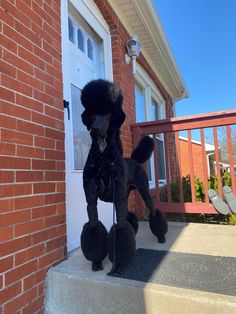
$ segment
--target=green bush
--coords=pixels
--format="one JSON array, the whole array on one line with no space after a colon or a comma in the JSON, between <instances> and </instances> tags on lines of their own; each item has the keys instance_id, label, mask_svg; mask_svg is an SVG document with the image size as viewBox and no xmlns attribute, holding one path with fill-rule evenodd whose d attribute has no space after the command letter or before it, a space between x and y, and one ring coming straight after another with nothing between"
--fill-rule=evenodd
<instances>
[{"instance_id":1,"label":"green bush","mask_svg":"<svg viewBox=\"0 0 236 314\"><path fill-rule=\"evenodd\" d=\"M170 214L170 213L166 215L169 220L191 222L212 223L236 225L236 214L226 216L219 214L174 214L176 213ZM198 178L194 176L194 181L195 197L197 202L204 202L205 198L205 190L203 182ZM183 193L184 197L184 202L192 202L191 190L191 186L190 175L182 178ZM176 180L171 183L171 196L172 202L180 202L179 189L179 182L180 181ZM214 189L218 194L218 181L217 176L211 176L208 181L208 188ZM221 176L222 183L222 187L226 185L231 187L232 185L230 173L226 172ZM167 192L165 188L161 192L161 201L167 202Z\"/></svg>"},{"instance_id":2,"label":"green bush","mask_svg":"<svg viewBox=\"0 0 236 314\"><path fill-rule=\"evenodd\" d=\"M190 177L189 175L187 176L182 178L183 196L184 194L184 202L190 202L192 201L191 184ZM201 181L196 177L194 177L194 183L195 195L196 201L203 202L205 197L204 186L202 181ZM179 180L177 180L171 183L171 197L173 202L180 202L179 184ZM167 196L165 195L163 199L163 201L167 201Z\"/></svg>"},{"instance_id":3,"label":"green bush","mask_svg":"<svg viewBox=\"0 0 236 314\"><path fill-rule=\"evenodd\" d=\"M228 185L226 186L232 187L231 176L228 172L224 172L222 176L221 177L222 186ZM216 175L214 176L210 176L210 179L207 181L209 182L208 187L215 190L218 194L218 180Z\"/></svg>"},{"instance_id":4,"label":"green bush","mask_svg":"<svg viewBox=\"0 0 236 314\"><path fill-rule=\"evenodd\" d=\"M231 214L233 215L230 215L227 217L228 221L227 220L228 224L236 226L236 214Z\"/></svg>"},{"instance_id":5,"label":"green bush","mask_svg":"<svg viewBox=\"0 0 236 314\"><path fill-rule=\"evenodd\" d=\"M205 190L203 182L197 177L194 177L195 198L197 202L204 202L205 198ZM192 201L191 190L191 185L190 176L188 175L184 177L182 177L182 182L184 198L184 202L190 202ZM179 189L179 180L177 179L171 183L171 197L173 202L180 202ZM218 194L218 181L217 176L210 176L209 180L208 181L208 188L214 189ZM232 186L231 179L231 175L227 172L226 172L221 176L222 186L226 185L231 187ZM162 197L162 201L167 201L167 194L165 190Z\"/></svg>"}]
</instances>

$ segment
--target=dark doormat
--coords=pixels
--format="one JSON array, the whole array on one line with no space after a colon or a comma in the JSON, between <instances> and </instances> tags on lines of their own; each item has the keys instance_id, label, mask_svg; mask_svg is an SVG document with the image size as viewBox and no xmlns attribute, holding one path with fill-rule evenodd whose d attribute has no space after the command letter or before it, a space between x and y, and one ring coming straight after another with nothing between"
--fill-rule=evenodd
<instances>
[{"instance_id":1,"label":"dark doormat","mask_svg":"<svg viewBox=\"0 0 236 314\"><path fill-rule=\"evenodd\" d=\"M135 256L129 265L119 277L138 281L149 282L164 285L210 292L236 296L236 258L230 257L223 257L194 254L160 251L146 249L137 249Z\"/></svg>"}]
</instances>

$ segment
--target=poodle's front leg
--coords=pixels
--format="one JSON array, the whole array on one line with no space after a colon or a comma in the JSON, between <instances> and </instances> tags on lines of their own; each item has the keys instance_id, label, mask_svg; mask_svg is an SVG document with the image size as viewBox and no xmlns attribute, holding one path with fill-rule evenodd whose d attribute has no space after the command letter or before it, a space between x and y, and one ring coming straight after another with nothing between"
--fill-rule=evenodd
<instances>
[{"instance_id":1,"label":"poodle's front leg","mask_svg":"<svg viewBox=\"0 0 236 314\"><path fill-rule=\"evenodd\" d=\"M89 179L85 177L84 180L84 188L87 204L87 212L90 226L92 228L96 226L98 222L97 200L98 199L97 194L97 186L95 180L95 178L89 178Z\"/></svg>"},{"instance_id":2,"label":"poodle's front leg","mask_svg":"<svg viewBox=\"0 0 236 314\"><path fill-rule=\"evenodd\" d=\"M123 189L118 188L115 192L115 196L114 203L116 212L117 224L118 228L124 228L126 223L126 219L128 207L127 204L127 199L125 191L123 191Z\"/></svg>"},{"instance_id":3,"label":"poodle's front leg","mask_svg":"<svg viewBox=\"0 0 236 314\"><path fill-rule=\"evenodd\" d=\"M84 225L81 235L81 248L84 255L88 260L92 261L92 270L94 271L103 270L102 261L106 257L107 253L107 241L108 233L104 225L98 220L97 203L97 186L94 178L88 178L88 176L84 176L84 189L87 202L87 210L89 222Z\"/></svg>"},{"instance_id":4,"label":"poodle's front leg","mask_svg":"<svg viewBox=\"0 0 236 314\"><path fill-rule=\"evenodd\" d=\"M114 197L114 203L116 211L117 223L111 229L108 236L108 255L113 264L111 272L109 274L113 275L122 272L122 270L130 261L133 257L135 253L136 246L135 237L135 232L133 228L130 223L126 220L127 212L127 195L125 177L124 172L124 168L118 166L115 168L114 175L114 189L113 193Z\"/></svg>"}]
</instances>

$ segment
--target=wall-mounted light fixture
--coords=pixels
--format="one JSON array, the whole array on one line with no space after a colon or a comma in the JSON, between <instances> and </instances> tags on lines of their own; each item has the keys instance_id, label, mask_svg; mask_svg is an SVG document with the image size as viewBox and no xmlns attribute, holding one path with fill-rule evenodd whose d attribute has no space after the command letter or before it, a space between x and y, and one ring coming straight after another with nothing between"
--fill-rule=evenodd
<instances>
[{"instance_id":1,"label":"wall-mounted light fixture","mask_svg":"<svg viewBox=\"0 0 236 314\"><path fill-rule=\"evenodd\" d=\"M125 54L125 60L128 65L132 60L132 66L133 74L137 73L136 72L136 60L138 57L140 53L141 47L141 45L139 41L137 36L135 34L131 39L127 41L126 45L128 54Z\"/></svg>"}]
</instances>

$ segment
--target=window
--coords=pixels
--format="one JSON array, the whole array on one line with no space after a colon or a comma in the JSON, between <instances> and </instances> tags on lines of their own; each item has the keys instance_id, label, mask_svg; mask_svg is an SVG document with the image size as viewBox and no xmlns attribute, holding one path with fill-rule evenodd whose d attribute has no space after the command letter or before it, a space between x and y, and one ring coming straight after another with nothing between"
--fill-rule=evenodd
<instances>
[{"instance_id":1,"label":"window","mask_svg":"<svg viewBox=\"0 0 236 314\"><path fill-rule=\"evenodd\" d=\"M163 99L155 85L145 72L138 66L137 69L135 88L136 117L136 122L141 122L159 120L165 118L165 104ZM155 139L156 141L158 161L158 170L159 184L167 183L166 182L165 155L164 136L163 134L157 134ZM153 188L155 184L154 156L152 155L151 159L147 162L147 173L149 181L149 185Z\"/></svg>"},{"instance_id":2,"label":"window","mask_svg":"<svg viewBox=\"0 0 236 314\"><path fill-rule=\"evenodd\" d=\"M80 98L81 92L81 90L77 87L73 85L71 85L72 105L72 112L73 138L74 146L73 144L74 150L74 170L83 170L88 154L91 144L91 140L90 135L86 128L81 122L81 115L83 111L83 109Z\"/></svg>"},{"instance_id":3,"label":"window","mask_svg":"<svg viewBox=\"0 0 236 314\"><path fill-rule=\"evenodd\" d=\"M79 28L78 27L77 34L77 44L79 49L84 52L84 38L82 30Z\"/></svg>"},{"instance_id":4,"label":"window","mask_svg":"<svg viewBox=\"0 0 236 314\"><path fill-rule=\"evenodd\" d=\"M93 44L91 39L89 38L88 37L87 44L87 52L88 56L92 61L93 59Z\"/></svg>"},{"instance_id":5,"label":"window","mask_svg":"<svg viewBox=\"0 0 236 314\"><path fill-rule=\"evenodd\" d=\"M158 134L156 137L157 144L157 148L158 164L158 174L159 180L163 181L162 182L166 180L166 175L164 153L164 145L163 134Z\"/></svg>"},{"instance_id":6,"label":"window","mask_svg":"<svg viewBox=\"0 0 236 314\"><path fill-rule=\"evenodd\" d=\"M156 135L157 145L158 166L158 172L159 180L163 180L162 181L166 179L165 165L164 154L164 137L163 133ZM159 120L162 118L161 117L160 110L161 112L160 106L155 100L155 99L152 98L150 112L150 120Z\"/></svg>"},{"instance_id":7,"label":"window","mask_svg":"<svg viewBox=\"0 0 236 314\"><path fill-rule=\"evenodd\" d=\"M146 121L146 113L145 96L145 92L144 88L142 88L137 82L135 85L135 93L136 111L136 122L141 122Z\"/></svg>"},{"instance_id":8,"label":"window","mask_svg":"<svg viewBox=\"0 0 236 314\"><path fill-rule=\"evenodd\" d=\"M69 17L68 19L68 26L69 36L69 40L74 43L74 26L72 21Z\"/></svg>"},{"instance_id":9,"label":"window","mask_svg":"<svg viewBox=\"0 0 236 314\"><path fill-rule=\"evenodd\" d=\"M159 120L161 119L159 106L157 102L156 103L155 99L152 98L151 102L150 111L150 121Z\"/></svg>"},{"instance_id":10,"label":"window","mask_svg":"<svg viewBox=\"0 0 236 314\"><path fill-rule=\"evenodd\" d=\"M98 66L100 66L100 60L103 54L101 51L102 41L101 39L83 18L78 13L77 15L77 20L74 15L69 17L68 19L68 23L69 39L78 49L80 53L82 52L85 58L87 57L90 63L91 62L92 62Z\"/></svg>"}]
</instances>

